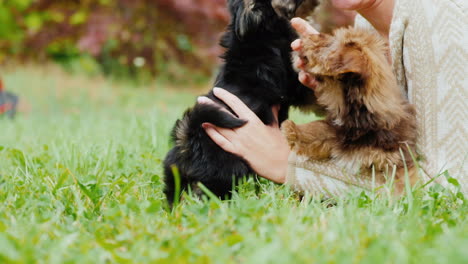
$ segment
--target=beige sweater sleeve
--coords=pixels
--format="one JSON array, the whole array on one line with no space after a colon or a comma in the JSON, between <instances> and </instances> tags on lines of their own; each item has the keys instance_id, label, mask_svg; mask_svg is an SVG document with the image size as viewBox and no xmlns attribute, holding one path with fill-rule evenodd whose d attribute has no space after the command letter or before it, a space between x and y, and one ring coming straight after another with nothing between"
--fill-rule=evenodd
<instances>
[{"instance_id":1,"label":"beige sweater sleeve","mask_svg":"<svg viewBox=\"0 0 468 264\"><path fill-rule=\"evenodd\" d=\"M446 171L460 182L463 192L468 193L468 174L465 167L468 162L468 97L466 88L468 84L468 24L467 3L463 0L397 0L395 7L389 38L393 68L401 88L416 107L419 130L418 148L425 158L420 164L424 170L422 181L425 181ZM298 191L324 195L340 195L357 189L368 190L384 183L368 177L350 174L335 165L333 161L319 162L299 156L293 150L289 158L287 182ZM358 15L355 23L356 27L373 29L371 25ZM439 182L445 184L444 177L438 177Z\"/></svg>"}]
</instances>

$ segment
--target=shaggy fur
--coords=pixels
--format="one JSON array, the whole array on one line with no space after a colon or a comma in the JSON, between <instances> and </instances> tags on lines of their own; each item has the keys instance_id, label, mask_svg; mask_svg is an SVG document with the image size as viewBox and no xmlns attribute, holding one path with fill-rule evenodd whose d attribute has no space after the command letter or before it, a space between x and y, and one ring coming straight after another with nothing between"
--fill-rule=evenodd
<instances>
[{"instance_id":1,"label":"shaggy fur","mask_svg":"<svg viewBox=\"0 0 468 264\"><path fill-rule=\"evenodd\" d=\"M318 121L296 126L292 121L283 122L282 127L290 145L298 154L314 160L333 159L335 163L353 173L364 172L373 167L378 171L392 171L392 167L396 166L396 180L403 179L405 163L409 170L410 179L414 180L415 170L412 157L415 153L417 132L414 107L408 103L398 85L387 60L388 51L386 43L376 35L366 31L350 28L336 30L333 35L320 34L308 36L302 39L303 47L301 54L296 54L296 59L300 56L305 62L305 71L314 76L318 82L315 92L318 104L326 108L326 120Z\"/></svg>"},{"instance_id":2,"label":"shaggy fur","mask_svg":"<svg viewBox=\"0 0 468 264\"><path fill-rule=\"evenodd\" d=\"M313 103L315 99L313 92L299 83L297 74L292 67L290 56L290 43L298 37L290 25L289 18L303 0L228 0L231 19L230 24L220 43L226 50L223 56L225 63L221 68L214 85L225 89L239 97L265 124L270 124L275 120L271 110L272 105L280 105L279 122L286 120L290 105L300 106ZM253 172L245 160L223 150L210 139L201 126L205 121L220 127L235 128L245 125L245 121L236 118L221 110L221 105L232 112L226 105L215 97L211 90L206 96L218 103L220 107L206 104L197 104L186 112L182 118L176 122L171 135L175 145L169 152L164 160L165 186L164 192L170 205L177 197L174 169L177 168L180 179L181 192L191 186L193 191L199 182L220 198L227 197L238 179Z\"/></svg>"}]
</instances>

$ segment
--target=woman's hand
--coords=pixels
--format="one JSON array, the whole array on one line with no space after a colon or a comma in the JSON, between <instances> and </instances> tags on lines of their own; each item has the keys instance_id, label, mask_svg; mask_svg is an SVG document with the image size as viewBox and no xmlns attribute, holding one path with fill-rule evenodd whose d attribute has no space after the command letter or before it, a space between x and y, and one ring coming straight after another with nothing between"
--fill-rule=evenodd
<instances>
[{"instance_id":1,"label":"woman's hand","mask_svg":"<svg viewBox=\"0 0 468 264\"><path fill-rule=\"evenodd\" d=\"M301 37L311 34L319 34L319 32L312 27L309 23L304 20L300 18L294 18L290 21L292 26L296 31L299 35ZM314 89L317 84L315 79L303 69L304 65L303 61L299 57L294 63L295 68L300 69L298 76L300 82L307 87ZM302 43L301 39L297 39L291 43L291 48L295 51L300 53L302 48Z\"/></svg>"},{"instance_id":2,"label":"woman's hand","mask_svg":"<svg viewBox=\"0 0 468 264\"><path fill-rule=\"evenodd\" d=\"M279 108L278 106L271 108L275 116L276 122L268 126L263 123L239 98L225 90L220 88L213 88L214 95L224 102L236 113L239 118L248 121L245 125L239 128L231 129L217 127L209 123L205 123L202 125L206 132L214 142L226 151L241 157L248 162L252 169L259 175L265 178L278 183L284 183L285 181L288 163L288 158L290 150L287 142L282 134L277 120ZM198 103L216 104L213 101L206 97L198 97Z\"/></svg>"}]
</instances>

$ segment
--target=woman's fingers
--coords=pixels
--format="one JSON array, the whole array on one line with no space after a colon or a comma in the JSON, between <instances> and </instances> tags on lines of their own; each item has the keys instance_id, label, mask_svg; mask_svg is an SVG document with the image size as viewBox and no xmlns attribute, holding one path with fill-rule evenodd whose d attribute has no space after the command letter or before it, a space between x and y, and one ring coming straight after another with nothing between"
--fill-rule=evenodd
<instances>
[{"instance_id":1,"label":"woman's fingers","mask_svg":"<svg viewBox=\"0 0 468 264\"><path fill-rule=\"evenodd\" d=\"M300 18L296 18L298 17L291 19L291 24L293 28L297 31L298 34L302 37L306 35L313 34L319 34L319 32L315 29L306 21Z\"/></svg>"},{"instance_id":2,"label":"woman's fingers","mask_svg":"<svg viewBox=\"0 0 468 264\"><path fill-rule=\"evenodd\" d=\"M234 154L238 154L234 145L226 136L221 133L224 130L228 130L226 129L218 128L208 123L203 123L202 126L210 138L219 146L226 151Z\"/></svg>"},{"instance_id":3,"label":"woman's fingers","mask_svg":"<svg viewBox=\"0 0 468 264\"><path fill-rule=\"evenodd\" d=\"M305 72L301 71L299 74L299 81L304 84L306 84L308 80L309 79L307 74Z\"/></svg>"},{"instance_id":4,"label":"woman's fingers","mask_svg":"<svg viewBox=\"0 0 468 264\"><path fill-rule=\"evenodd\" d=\"M294 62L294 67L297 69L302 69L304 65L304 61L299 57L295 59Z\"/></svg>"},{"instance_id":5,"label":"woman's fingers","mask_svg":"<svg viewBox=\"0 0 468 264\"><path fill-rule=\"evenodd\" d=\"M197 102L200 104L208 104L217 105L214 101L209 98L205 96L200 96L197 98Z\"/></svg>"},{"instance_id":6,"label":"woman's fingers","mask_svg":"<svg viewBox=\"0 0 468 264\"><path fill-rule=\"evenodd\" d=\"M279 127L278 116L280 108L280 105L275 105L271 108L274 118L274 120L273 123L269 126L274 127Z\"/></svg>"},{"instance_id":7,"label":"woman's fingers","mask_svg":"<svg viewBox=\"0 0 468 264\"><path fill-rule=\"evenodd\" d=\"M291 44L291 48L295 51L300 51L302 47L302 41L301 39L298 39L294 40Z\"/></svg>"},{"instance_id":8,"label":"woman's fingers","mask_svg":"<svg viewBox=\"0 0 468 264\"><path fill-rule=\"evenodd\" d=\"M290 21L292 26L297 32L301 37L312 34L319 34L319 32L312 27L308 22L300 18L294 18ZM306 86L313 89L316 85L316 80L308 74L303 71L299 72L299 81ZM302 48L302 42L299 38L291 43L291 48L295 51L300 52ZM294 61L294 67L297 69L302 69L304 66L304 62L300 57Z\"/></svg>"},{"instance_id":9,"label":"woman's fingers","mask_svg":"<svg viewBox=\"0 0 468 264\"><path fill-rule=\"evenodd\" d=\"M213 128L226 139L232 143L234 143L236 140L236 133L233 129L227 128L218 127L210 123L203 123L202 126L204 129L209 127Z\"/></svg>"},{"instance_id":10,"label":"woman's fingers","mask_svg":"<svg viewBox=\"0 0 468 264\"><path fill-rule=\"evenodd\" d=\"M236 96L225 90L221 88L215 87L213 90L214 95L225 103L237 114L239 118L249 120L259 120L257 116L252 112L250 108L249 108Z\"/></svg>"},{"instance_id":11,"label":"woman's fingers","mask_svg":"<svg viewBox=\"0 0 468 264\"><path fill-rule=\"evenodd\" d=\"M304 85L312 89L313 89L316 87L317 83L315 79L307 73L303 71L302 70L299 74L299 81Z\"/></svg>"},{"instance_id":12,"label":"woman's fingers","mask_svg":"<svg viewBox=\"0 0 468 264\"><path fill-rule=\"evenodd\" d=\"M220 105L214 101L209 98L205 96L199 96L197 99L197 103L200 104L208 104L212 105L217 106L219 107L221 111L223 111L236 118L238 118L235 116L229 111L224 107Z\"/></svg>"}]
</instances>

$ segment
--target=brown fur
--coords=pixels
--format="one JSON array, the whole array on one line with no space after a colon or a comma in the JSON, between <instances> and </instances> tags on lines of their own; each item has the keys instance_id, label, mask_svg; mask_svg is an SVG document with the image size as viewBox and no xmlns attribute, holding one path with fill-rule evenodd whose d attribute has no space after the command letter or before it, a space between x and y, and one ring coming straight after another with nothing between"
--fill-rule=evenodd
<instances>
[{"instance_id":1,"label":"brown fur","mask_svg":"<svg viewBox=\"0 0 468 264\"><path fill-rule=\"evenodd\" d=\"M320 3L320 0L304 0L303 3L297 8L295 16L297 17L306 18L311 15L316 8Z\"/></svg>"},{"instance_id":2,"label":"brown fur","mask_svg":"<svg viewBox=\"0 0 468 264\"><path fill-rule=\"evenodd\" d=\"M305 63L305 70L316 78L318 82L315 92L318 103L326 108L326 120L297 125L290 121L283 122L282 128L291 147L299 154L314 160L333 159L338 165L350 169L352 173L369 170L373 167L382 172L396 166L396 179L401 182L405 174L405 164L413 184L416 172L412 156L415 152L417 132L414 107L408 103L398 85L386 57L388 52L386 43L376 35L366 31L350 28L343 28L335 31L333 35L320 34L308 36L302 39L303 47L301 54L294 54L301 57ZM404 185L396 183L397 188L400 189Z\"/></svg>"}]
</instances>

